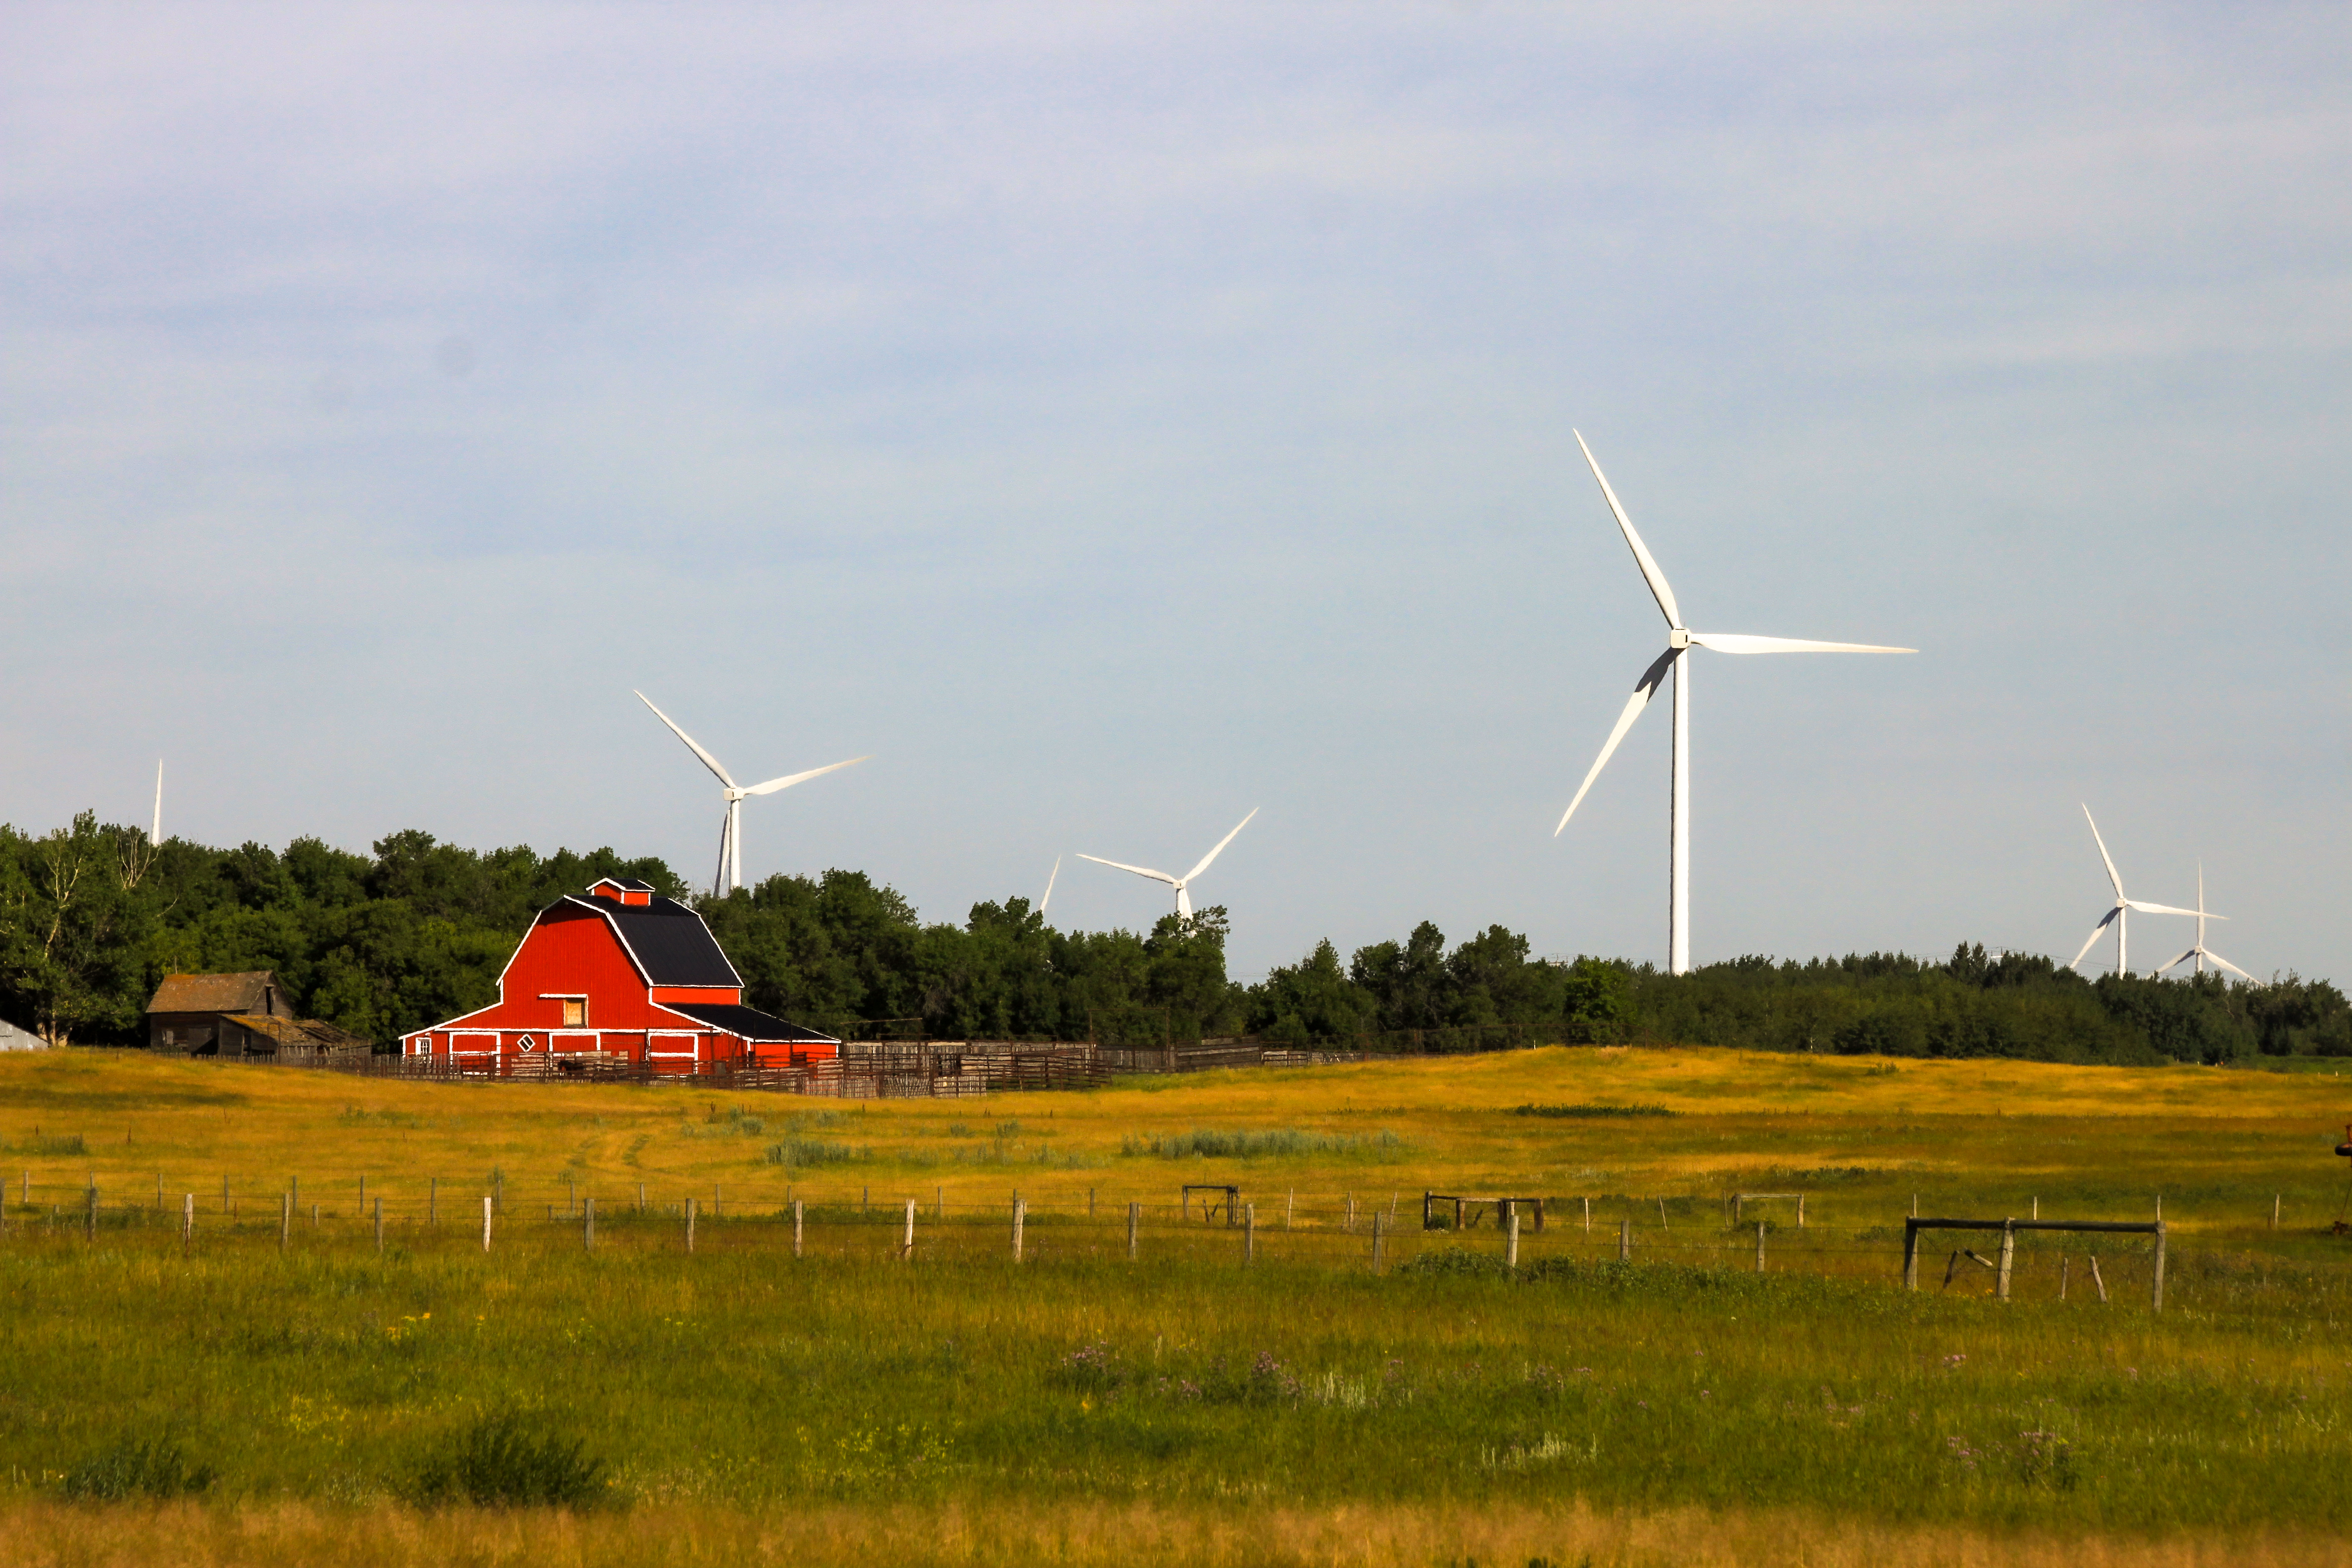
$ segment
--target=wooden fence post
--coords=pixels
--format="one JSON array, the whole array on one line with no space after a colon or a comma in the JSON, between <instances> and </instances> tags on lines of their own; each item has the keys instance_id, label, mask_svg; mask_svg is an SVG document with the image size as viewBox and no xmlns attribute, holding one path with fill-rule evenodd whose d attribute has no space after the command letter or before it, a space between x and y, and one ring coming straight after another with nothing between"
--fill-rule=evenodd
<instances>
[{"instance_id":1,"label":"wooden fence post","mask_svg":"<svg viewBox=\"0 0 2352 1568\"><path fill-rule=\"evenodd\" d=\"M1754 1271L1760 1274L1766 1271L1766 1245L1767 1226L1765 1222L1758 1221L1755 1226L1755 1247Z\"/></svg>"},{"instance_id":2,"label":"wooden fence post","mask_svg":"<svg viewBox=\"0 0 2352 1568\"><path fill-rule=\"evenodd\" d=\"M282 1254L289 1245L294 1198L291 1190L281 1194L281 1223L279 1241L279 1248Z\"/></svg>"},{"instance_id":3,"label":"wooden fence post","mask_svg":"<svg viewBox=\"0 0 2352 1568\"><path fill-rule=\"evenodd\" d=\"M696 1199L689 1195L684 1200L684 1229L685 1249L690 1255L694 1249L696 1223Z\"/></svg>"},{"instance_id":4,"label":"wooden fence post","mask_svg":"<svg viewBox=\"0 0 2352 1568\"><path fill-rule=\"evenodd\" d=\"M85 1232L88 1238L94 1239L99 1205L99 1192L93 1181L87 1188L86 1196Z\"/></svg>"},{"instance_id":5,"label":"wooden fence post","mask_svg":"<svg viewBox=\"0 0 2352 1568\"><path fill-rule=\"evenodd\" d=\"M1507 1270L1516 1270L1518 1264L1520 1221L1518 1206L1515 1201L1507 1200L1504 1205L1506 1233L1505 1260Z\"/></svg>"},{"instance_id":6,"label":"wooden fence post","mask_svg":"<svg viewBox=\"0 0 2352 1568\"><path fill-rule=\"evenodd\" d=\"M1139 1253L1139 1202L1131 1201L1128 1206L1127 1251L1128 1258L1131 1262L1138 1258Z\"/></svg>"},{"instance_id":7,"label":"wooden fence post","mask_svg":"<svg viewBox=\"0 0 2352 1568\"><path fill-rule=\"evenodd\" d=\"M1591 1201L1588 1194L1581 1199L1582 1207L1583 1229L1589 1235L1591 1228Z\"/></svg>"},{"instance_id":8,"label":"wooden fence post","mask_svg":"<svg viewBox=\"0 0 2352 1568\"><path fill-rule=\"evenodd\" d=\"M194 1218L194 1207L193 1193L184 1194L182 1217L184 1252L192 1247Z\"/></svg>"},{"instance_id":9,"label":"wooden fence post","mask_svg":"<svg viewBox=\"0 0 2352 1568\"><path fill-rule=\"evenodd\" d=\"M1906 1221L1905 1236L1903 1269L1904 1287L1907 1290L1916 1292L1917 1289L1918 1268L1918 1239L1919 1232L1916 1213ZM1913 1202L1916 1212L1916 1194Z\"/></svg>"},{"instance_id":10,"label":"wooden fence post","mask_svg":"<svg viewBox=\"0 0 2352 1568\"><path fill-rule=\"evenodd\" d=\"M2274 1194L2273 1205L2270 1222L2270 1228L2275 1230L2279 1227L2280 1215L2281 1194Z\"/></svg>"},{"instance_id":11,"label":"wooden fence post","mask_svg":"<svg viewBox=\"0 0 2352 1568\"><path fill-rule=\"evenodd\" d=\"M1662 1230L1669 1229L1666 1211L1663 1197L1659 1195L1655 1199L1660 1217Z\"/></svg>"},{"instance_id":12,"label":"wooden fence post","mask_svg":"<svg viewBox=\"0 0 2352 1568\"><path fill-rule=\"evenodd\" d=\"M428 1178L428 1197L427 1226L432 1226L436 1224L437 1188L437 1178Z\"/></svg>"},{"instance_id":13,"label":"wooden fence post","mask_svg":"<svg viewBox=\"0 0 2352 1568\"><path fill-rule=\"evenodd\" d=\"M1243 1260L1245 1266L1254 1261L1255 1245L1255 1201L1244 1204L1244 1252Z\"/></svg>"},{"instance_id":14,"label":"wooden fence post","mask_svg":"<svg viewBox=\"0 0 2352 1568\"><path fill-rule=\"evenodd\" d=\"M595 1201L593 1195L586 1198L582 1205L583 1251L593 1253L595 1243Z\"/></svg>"},{"instance_id":15,"label":"wooden fence post","mask_svg":"<svg viewBox=\"0 0 2352 1568\"><path fill-rule=\"evenodd\" d=\"M1288 1190L1286 1200L1284 1228L1287 1231L1292 1228L1295 1207L1295 1188Z\"/></svg>"},{"instance_id":16,"label":"wooden fence post","mask_svg":"<svg viewBox=\"0 0 2352 1568\"><path fill-rule=\"evenodd\" d=\"M2096 1256L2091 1254L2088 1258L2092 1278L2101 1303L2105 1305L2108 1301L2108 1296Z\"/></svg>"},{"instance_id":17,"label":"wooden fence post","mask_svg":"<svg viewBox=\"0 0 2352 1568\"><path fill-rule=\"evenodd\" d=\"M1796 1214L1797 1226L1801 1231L1806 1227L1806 1194L1801 1192L1797 1195L1797 1209Z\"/></svg>"},{"instance_id":18,"label":"wooden fence post","mask_svg":"<svg viewBox=\"0 0 2352 1568\"><path fill-rule=\"evenodd\" d=\"M1621 1226L1619 1242L1619 1258L1622 1262L1630 1260L1632 1254L1632 1226L1630 1218L1621 1219Z\"/></svg>"},{"instance_id":19,"label":"wooden fence post","mask_svg":"<svg viewBox=\"0 0 2352 1568\"><path fill-rule=\"evenodd\" d=\"M1013 1259L1016 1265L1023 1261L1024 1247L1024 1233L1025 1215L1025 1203L1016 1195L1013 1205L1013 1224L1012 1234Z\"/></svg>"},{"instance_id":20,"label":"wooden fence post","mask_svg":"<svg viewBox=\"0 0 2352 1568\"><path fill-rule=\"evenodd\" d=\"M2067 1298L2070 1270L2070 1258L2062 1254L2059 1300L2063 1302Z\"/></svg>"},{"instance_id":21,"label":"wooden fence post","mask_svg":"<svg viewBox=\"0 0 2352 1568\"><path fill-rule=\"evenodd\" d=\"M905 1210L904 1237L900 1256L909 1262L913 1259L915 1252L915 1231L917 1201L911 1198L906 1200ZM1092 1193L1090 1188L1089 1197L1091 1209Z\"/></svg>"},{"instance_id":22,"label":"wooden fence post","mask_svg":"<svg viewBox=\"0 0 2352 1568\"><path fill-rule=\"evenodd\" d=\"M1372 1270L1376 1276L1383 1272L1383 1246L1387 1234L1383 1225L1383 1216L1376 1212L1373 1217L1371 1263Z\"/></svg>"},{"instance_id":23,"label":"wooden fence post","mask_svg":"<svg viewBox=\"0 0 2352 1568\"><path fill-rule=\"evenodd\" d=\"M2152 1273L2152 1311L2160 1313L2163 1308L2166 1254L2166 1230L2160 1219L2156 1227Z\"/></svg>"},{"instance_id":24,"label":"wooden fence post","mask_svg":"<svg viewBox=\"0 0 2352 1568\"><path fill-rule=\"evenodd\" d=\"M490 1251L492 1243L492 1230L494 1209L494 1198L487 1193L483 1198L482 1217L482 1247L486 1254Z\"/></svg>"},{"instance_id":25,"label":"wooden fence post","mask_svg":"<svg viewBox=\"0 0 2352 1568\"><path fill-rule=\"evenodd\" d=\"M1997 1298L2003 1300L2010 1300L2015 1235L2013 1220L2005 1219L2002 1229L1997 1276Z\"/></svg>"},{"instance_id":26,"label":"wooden fence post","mask_svg":"<svg viewBox=\"0 0 2352 1568\"><path fill-rule=\"evenodd\" d=\"M384 1231L382 1198L380 1194L374 1201L373 1215L376 1247L380 1255L384 1251Z\"/></svg>"},{"instance_id":27,"label":"wooden fence post","mask_svg":"<svg viewBox=\"0 0 2352 1568\"><path fill-rule=\"evenodd\" d=\"M1431 1206L1433 1194L1425 1190L1423 1205L1422 1228L1425 1231L1431 1228Z\"/></svg>"},{"instance_id":28,"label":"wooden fence post","mask_svg":"<svg viewBox=\"0 0 2352 1568\"><path fill-rule=\"evenodd\" d=\"M793 1254L795 1259L803 1258L803 1253L804 1200L795 1197L793 1202Z\"/></svg>"},{"instance_id":29,"label":"wooden fence post","mask_svg":"<svg viewBox=\"0 0 2352 1568\"><path fill-rule=\"evenodd\" d=\"M1351 1191L1346 1194L1346 1209L1345 1230L1352 1235L1356 1219L1356 1203Z\"/></svg>"}]
</instances>

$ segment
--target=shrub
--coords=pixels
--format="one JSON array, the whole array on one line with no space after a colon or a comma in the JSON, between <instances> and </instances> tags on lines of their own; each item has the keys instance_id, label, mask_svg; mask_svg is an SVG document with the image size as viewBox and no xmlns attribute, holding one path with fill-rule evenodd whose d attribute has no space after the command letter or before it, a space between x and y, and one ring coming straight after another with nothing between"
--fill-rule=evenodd
<instances>
[{"instance_id":1,"label":"shrub","mask_svg":"<svg viewBox=\"0 0 2352 1568\"><path fill-rule=\"evenodd\" d=\"M145 1438L124 1437L88 1457L67 1471L60 1486L66 1497L82 1500L110 1501L137 1497L166 1499L204 1492L211 1487L216 1474L209 1466L192 1466L178 1444L165 1437Z\"/></svg>"},{"instance_id":2,"label":"shrub","mask_svg":"<svg viewBox=\"0 0 2352 1568\"><path fill-rule=\"evenodd\" d=\"M520 1413L509 1411L487 1415L465 1433L453 1452L430 1463L420 1477L417 1491L426 1502L461 1500L483 1506L583 1506L604 1498L603 1462L584 1456L584 1442L538 1430Z\"/></svg>"},{"instance_id":3,"label":"shrub","mask_svg":"<svg viewBox=\"0 0 2352 1568\"><path fill-rule=\"evenodd\" d=\"M824 1140L791 1136L768 1147L765 1152L766 1163L788 1166L804 1166L855 1163L870 1157L870 1150L861 1150L845 1143Z\"/></svg>"},{"instance_id":4,"label":"shrub","mask_svg":"<svg viewBox=\"0 0 2352 1568\"><path fill-rule=\"evenodd\" d=\"M1465 1247L1443 1247L1423 1251L1401 1265L1396 1271L1399 1275L1433 1277L1506 1277L1508 1272L1499 1253L1488 1250L1475 1250Z\"/></svg>"}]
</instances>

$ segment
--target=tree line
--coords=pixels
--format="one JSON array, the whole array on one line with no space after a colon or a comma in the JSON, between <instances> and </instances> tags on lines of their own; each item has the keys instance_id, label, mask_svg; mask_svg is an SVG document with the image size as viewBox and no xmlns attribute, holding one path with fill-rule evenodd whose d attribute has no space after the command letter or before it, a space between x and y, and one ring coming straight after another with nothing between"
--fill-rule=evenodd
<instances>
[{"instance_id":1,"label":"tree line","mask_svg":"<svg viewBox=\"0 0 2352 1568\"><path fill-rule=\"evenodd\" d=\"M495 1000L497 977L537 910L605 876L639 879L697 907L744 979L750 1005L834 1033L945 1039L1017 1037L1148 1045L1243 1035L1302 1046L1442 1050L1517 1043L1698 1044L1777 1050L2126 1063L2179 1060L2215 1064L2270 1055L2352 1056L2352 1006L2332 984L2290 976L2263 986L2224 984L2219 977L2085 979L2050 959L1962 946L1943 963L1881 952L1805 963L1746 956L1678 976L1612 958L1537 958L1525 937L1497 925L1453 945L1433 923L1342 956L1329 941L1246 986L1227 974L1225 910L1160 918L1148 932L1057 931L1023 898L973 904L962 923L925 922L903 896L856 871L773 877L723 897L695 898L662 860L597 851L469 850L415 829L390 835L364 857L310 839L221 849L104 824L89 813L41 836L0 826L0 1009L50 1038L86 1044L140 1044L145 1002L166 973L275 969L299 1009L392 1047L403 1034Z\"/></svg>"}]
</instances>

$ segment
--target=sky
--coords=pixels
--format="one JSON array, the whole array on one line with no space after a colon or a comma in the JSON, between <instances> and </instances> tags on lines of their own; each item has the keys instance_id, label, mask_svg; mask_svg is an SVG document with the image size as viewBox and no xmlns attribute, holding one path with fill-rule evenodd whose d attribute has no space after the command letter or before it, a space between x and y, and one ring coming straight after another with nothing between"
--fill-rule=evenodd
<instances>
[{"instance_id":1,"label":"sky","mask_svg":"<svg viewBox=\"0 0 2352 1568\"><path fill-rule=\"evenodd\" d=\"M44 832L82 809L143 823L162 758L165 832L220 845L312 836L353 850L409 826L467 846L609 847L712 876L719 785L630 694L641 689L747 782L872 752L873 761L745 805L745 876L861 868L940 921L1056 881L1055 924L1147 928L1168 890L1076 854L1182 870L1257 807L1193 898L1229 908L1237 974L1436 924L1454 942L1501 922L1544 953L1665 957L1668 710L1653 706L1561 835L1551 831L1665 629L1575 447L1581 430L1698 629L1914 646L1908 657L1694 657L1693 942L1697 960L1989 945L2071 955L2113 900L2082 810L2089 805L2134 898L2221 910L2210 944L2248 970L2352 977L2346 806L2352 383L2352 11L2339 5L1239 4L120 5L14 0L0 35L0 820ZM2136 968L2189 945L2188 921L2139 918Z\"/></svg>"}]
</instances>

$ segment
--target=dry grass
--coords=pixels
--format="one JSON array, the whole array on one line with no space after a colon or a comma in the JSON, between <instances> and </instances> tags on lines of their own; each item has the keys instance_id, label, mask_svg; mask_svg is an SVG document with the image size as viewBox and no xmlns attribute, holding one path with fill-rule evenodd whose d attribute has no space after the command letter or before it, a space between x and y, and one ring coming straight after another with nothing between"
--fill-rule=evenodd
<instances>
[{"instance_id":1,"label":"dry grass","mask_svg":"<svg viewBox=\"0 0 2352 1568\"><path fill-rule=\"evenodd\" d=\"M1375 1568L1465 1563L1643 1568L1791 1563L1821 1568L2312 1568L2352 1561L2343 1539L2317 1532L2256 1531L2160 1537L1874 1525L1782 1510L1596 1512L1580 1506L1466 1508L1356 1504L1320 1510L1093 1505L820 1508L783 1512L644 1508L623 1516L460 1510L426 1514L396 1509L352 1510L290 1503L227 1510L185 1505L103 1510L26 1502L0 1510L0 1564L20 1568L121 1568L166 1563L194 1568L297 1563L331 1568L391 1568L425 1563L460 1568L736 1568L742 1563L948 1565L1087 1568L1148 1562L1182 1568Z\"/></svg>"}]
</instances>

